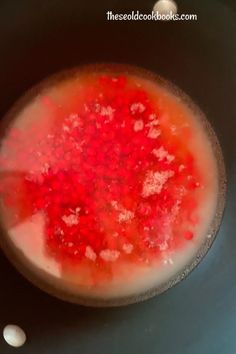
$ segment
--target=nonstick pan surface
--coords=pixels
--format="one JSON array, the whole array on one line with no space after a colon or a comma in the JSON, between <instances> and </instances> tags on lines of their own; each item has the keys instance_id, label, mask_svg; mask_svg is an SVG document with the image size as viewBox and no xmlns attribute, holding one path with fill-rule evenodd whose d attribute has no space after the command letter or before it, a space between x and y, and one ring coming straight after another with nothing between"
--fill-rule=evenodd
<instances>
[{"instance_id":1,"label":"nonstick pan surface","mask_svg":"<svg viewBox=\"0 0 236 354\"><path fill-rule=\"evenodd\" d=\"M0 260L1 279L0 306L0 323L2 328L9 323L17 323L27 331L28 342L17 351L22 353L65 354L77 353L90 354L94 351L105 354L151 354L155 353L180 354L232 354L236 352L235 330L236 324L236 282L235 278L236 260L235 254L236 244L236 201L236 149L235 140L236 126L235 122L236 112L236 6L234 1L177 0L179 12L198 14L198 20L186 22L110 22L106 20L106 11L111 10L115 13L125 13L131 10L139 10L144 13L152 11L153 1L128 1L102 0L97 3L67 0L36 1L30 0L2 0L0 4L0 115L4 115L18 97L40 80L57 71L82 64L101 62L115 62L137 65L156 72L179 86L200 106L215 129L222 147L225 160L228 182L225 214L219 233L208 255L187 279L165 293L146 302L122 308L106 309L85 308L62 302L40 291L20 276L1 253ZM0 352L4 354L11 353L16 350L11 348L1 339Z\"/></svg>"}]
</instances>

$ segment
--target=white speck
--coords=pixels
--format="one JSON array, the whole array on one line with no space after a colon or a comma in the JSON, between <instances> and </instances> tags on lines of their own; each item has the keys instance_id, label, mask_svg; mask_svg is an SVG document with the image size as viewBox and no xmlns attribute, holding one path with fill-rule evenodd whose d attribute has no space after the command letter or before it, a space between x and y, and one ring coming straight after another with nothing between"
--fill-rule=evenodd
<instances>
[{"instance_id":1,"label":"white speck","mask_svg":"<svg viewBox=\"0 0 236 354\"><path fill-rule=\"evenodd\" d=\"M162 146L158 149L153 149L152 152L158 159L160 161L164 161L162 160L166 159L168 163L172 162L175 158L176 157L168 153L169 152L162 147L164 146Z\"/></svg>"},{"instance_id":2,"label":"white speck","mask_svg":"<svg viewBox=\"0 0 236 354\"><path fill-rule=\"evenodd\" d=\"M207 236L205 236L209 239L213 236L211 234L207 234Z\"/></svg>"},{"instance_id":3,"label":"white speck","mask_svg":"<svg viewBox=\"0 0 236 354\"><path fill-rule=\"evenodd\" d=\"M185 168L185 167L182 163L179 167L179 172L183 171Z\"/></svg>"},{"instance_id":4,"label":"white speck","mask_svg":"<svg viewBox=\"0 0 236 354\"><path fill-rule=\"evenodd\" d=\"M144 112L146 108L143 104L139 102L140 103L133 103L130 107L131 113L133 114L138 113L142 113Z\"/></svg>"},{"instance_id":5,"label":"white speck","mask_svg":"<svg viewBox=\"0 0 236 354\"><path fill-rule=\"evenodd\" d=\"M142 195L145 198L155 194L159 194L161 191L164 185L167 181L170 178L174 175L174 171L166 171L158 172L148 171L147 173L143 184Z\"/></svg>"},{"instance_id":6,"label":"white speck","mask_svg":"<svg viewBox=\"0 0 236 354\"><path fill-rule=\"evenodd\" d=\"M126 222L132 220L134 218L134 214L133 212L128 210L124 208L122 209L121 210L121 211L118 216L118 219L119 223L124 222Z\"/></svg>"},{"instance_id":7,"label":"white speck","mask_svg":"<svg viewBox=\"0 0 236 354\"><path fill-rule=\"evenodd\" d=\"M153 127L150 127L148 134L148 137L152 139L156 139L159 135L160 137L161 132L160 129L157 129Z\"/></svg>"},{"instance_id":8,"label":"white speck","mask_svg":"<svg viewBox=\"0 0 236 354\"><path fill-rule=\"evenodd\" d=\"M181 198L186 195L186 191L187 192L185 187L184 186L180 186L178 189L179 197Z\"/></svg>"},{"instance_id":9,"label":"white speck","mask_svg":"<svg viewBox=\"0 0 236 354\"><path fill-rule=\"evenodd\" d=\"M89 109L87 105L88 104L84 104L85 113L86 112L90 111L89 110Z\"/></svg>"},{"instance_id":10,"label":"white speck","mask_svg":"<svg viewBox=\"0 0 236 354\"><path fill-rule=\"evenodd\" d=\"M58 235L64 235L64 231L60 228L59 227L55 230L55 234Z\"/></svg>"},{"instance_id":11,"label":"white speck","mask_svg":"<svg viewBox=\"0 0 236 354\"><path fill-rule=\"evenodd\" d=\"M170 163L175 159L175 156L170 154L169 153L166 157L167 162Z\"/></svg>"},{"instance_id":12,"label":"white speck","mask_svg":"<svg viewBox=\"0 0 236 354\"><path fill-rule=\"evenodd\" d=\"M102 116L108 117L108 119L103 123L107 123L113 120L114 116L115 109L114 109L110 106L101 106L100 104L96 104L95 107L95 111L101 115Z\"/></svg>"},{"instance_id":13,"label":"white speck","mask_svg":"<svg viewBox=\"0 0 236 354\"><path fill-rule=\"evenodd\" d=\"M156 114L152 113L154 114L150 114L149 116L149 120L155 120L156 118Z\"/></svg>"},{"instance_id":14,"label":"white speck","mask_svg":"<svg viewBox=\"0 0 236 354\"><path fill-rule=\"evenodd\" d=\"M71 113L68 118L69 118L70 121L77 120L78 118L78 114L76 113Z\"/></svg>"},{"instance_id":15,"label":"white speck","mask_svg":"<svg viewBox=\"0 0 236 354\"><path fill-rule=\"evenodd\" d=\"M118 210L118 202L114 200L113 201L112 199L111 204L116 210Z\"/></svg>"},{"instance_id":16,"label":"white speck","mask_svg":"<svg viewBox=\"0 0 236 354\"><path fill-rule=\"evenodd\" d=\"M41 171L42 173L47 174L49 170L50 166L48 163L45 163L42 168Z\"/></svg>"},{"instance_id":17,"label":"white speck","mask_svg":"<svg viewBox=\"0 0 236 354\"><path fill-rule=\"evenodd\" d=\"M113 116L115 109L114 110L111 106L103 107L102 105L100 113L102 116L108 116L113 118Z\"/></svg>"},{"instance_id":18,"label":"white speck","mask_svg":"<svg viewBox=\"0 0 236 354\"><path fill-rule=\"evenodd\" d=\"M62 216L62 220L64 221L66 225L70 227L74 225L77 225L79 223L79 219L78 215L71 214L67 216L66 215Z\"/></svg>"},{"instance_id":19,"label":"white speck","mask_svg":"<svg viewBox=\"0 0 236 354\"><path fill-rule=\"evenodd\" d=\"M122 248L125 253L128 254L132 253L133 249L134 248L132 244L128 243L124 244Z\"/></svg>"},{"instance_id":20,"label":"white speck","mask_svg":"<svg viewBox=\"0 0 236 354\"><path fill-rule=\"evenodd\" d=\"M148 127L155 126L159 125L159 121L160 120L156 119L154 120L153 120L145 125Z\"/></svg>"},{"instance_id":21,"label":"white speck","mask_svg":"<svg viewBox=\"0 0 236 354\"><path fill-rule=\"evenodd\" d=\"M74 244L71 242L69 242L68 245L68 247L73 247Z\"/></svg>"},{"instance_id":22,"label":"white speck","mask_svg":"<svg viewBox=\"0 0 236 354\"><path fill-rule=\"evenodd\" d=\"M86 247L85 255L87 258L93 261L95 261L97 257L97 256L93 249L89 246Z\"/></svg>"},{"instance_id":23,"label":"white speck","mask_svg":"<svg viewBox=\"0 0 236 354\"><path fill-rule=\"evenodd\" d=\"M81 125L79 121L74 121L73 124L73 128L80 127Z\"/></svg>"},{"instance_id":24,"label":"white speck","mask_svg":"<svg viewBox=\"0 0 236 354\"><path fill-rule=\"evenodd\" d=\"M81 210L80 206L79 208L78 206L75 210L75 213L78 215Z\"/></svg>"},{"instance_id":25,"label":"white speck","mask_svg":"<svg viewBox=\"0 0 236 354\"><path fill-rule=\"evenodd\" d=\"M141 120L136 120L134 124L134 130L135 132L140 131L143 129L144 125L143 120L139 119Z\"/></svg>"},{"instance_id":26,"label":"white speck","mask_svg":"<svg viewBox=\"0 0 236 354\"><path fill-rule=\"evenodd\" d=\"M10 345L14 347L19 347L23 345L25 343L26 339L26 335L25 333L19 326L10 324L5 327L3 331L3 336L6 342Z\"/></svg>"},{"instance_id":27,"label":"white speck","mask_svg":"<svg viewBox=\"0 0 236 354\"><path fill-rule=\"evenodd\" d=\"M109 262L113 262L117 260L119 258L120 252L115 250L105 249L107 250L102 250L99 255L100 255L101 258L105 261Z\"/></svg>"},{"instance_id":28,"label":"white speck","mask_svg":"<svg viewBox=\"0 0 236 354\"><path fill-rule=\"evenodd\" d=\"M69 211L73 214L78 215L80 213L81 209L80 207L76 207L75 209L69 208Z\"/></svg>"},{"instance_id":29,"label":"white speck","mask_svg":"<svg viewBox=\"0 0 236 354\"><path fill-rule=\"evenodd\" d=\"M163 262L166 266L168 264L173 265L174 262L173 261L171 258L165 258Z\"/></svg>"},{"instance_id":30,"label":"white speck","mask_svg":"<svg viewBox=\"0 0 236 354\"><path fill-rule=\"evenodd\" d=\"M181 202L179 199L173 207L172 207L170 216L170 220L175 221L176 218L180 210L180 206Z\"/></svg>"},{"instance_id":31,"label":"white speck","mask_svg":"<svg viewBox=\"0 0 236 354\"><path fill-rule=\"evenodd\" d=\"M164 242L162 242L159 246L160 251L164 251L168 248L168 244L165 240Z\"/></svg>"},{"instance_id":32,"label":"white speck","mask_svg":"<svg viewBox=\"0 0 236 354\"><path fill-rule=\"evenodd\" d=\"M63 127L63 131L69 132L70 130L70 129L67 125L63 124L62 129Z\"/></svg>"},{"instance_id":33,"label":"white speck","mask_svg":"<svg viewBox=\"0 0 236 354\"><path fill-rule=\"evenodd\" d=\"M29 181L33 181L34 179L34 175L33 177L32 171L31 173L25 176L25 180Z\"/></svg>"},{"instance_id":34,"label":"white speck","mask_svg":"<svg viewBox=\"0 0 236 354\"><path fill-rule=\"evenodd\" d=\"M110 202L112 203L111 204L116 211L119 211L118 220L121 224L121 222L126 222L132 220L134 217L134 212L131 211L125 208L116 201L114 200Z\"/></svg>"},{"instance_id":35,"label":"white speck","mask_svg":"<svg viewBox=\"0 0 236 354\"><path fill-rule=\"evenodd\" d=\"M177 129L175 125L172 125L170 128L171 131L173 135L177 135L176 134Z\"/></svg>"}]
</instances>

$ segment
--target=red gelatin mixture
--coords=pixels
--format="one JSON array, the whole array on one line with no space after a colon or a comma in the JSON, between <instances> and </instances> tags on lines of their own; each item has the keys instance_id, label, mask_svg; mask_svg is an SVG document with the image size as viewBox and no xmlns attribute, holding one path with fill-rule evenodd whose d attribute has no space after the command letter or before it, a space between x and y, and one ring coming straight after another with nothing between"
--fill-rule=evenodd
<instances>
[{"instance_id":1,"label":"red gelatin mixture","mask_svg":"<svg viewBox=\"0 0 236 354\"><path fill-rule=\"evenodd\" d=\"M121 295L130 294L155 285L173 275L189 260L200 245L214 214L217 189L217 176L215 163L211 147L199 122L185 102L159 83L138 75L109 70L86 70L54 83L49 83L18 112L5 134L0 152L2 213L2 219L10 238L32 265L57 277L80 294L91 296L117 296L119 287ZM143 282L145 276L148 280Z\"/></svg>"}]
</instances>

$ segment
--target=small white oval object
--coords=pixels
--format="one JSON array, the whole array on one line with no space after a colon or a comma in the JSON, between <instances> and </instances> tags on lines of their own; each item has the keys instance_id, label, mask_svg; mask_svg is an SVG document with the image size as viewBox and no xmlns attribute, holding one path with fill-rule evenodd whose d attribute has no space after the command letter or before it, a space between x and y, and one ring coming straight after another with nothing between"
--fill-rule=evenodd
<instances>
[{"instance_id":1,"label":"small white oval object","mask_svg":"<svg viewBox=\"0 0 236 354\"><path fill-rule=\"evenodd\" d=\"M10 345L14 347L19 347L23 345L25 343L26 339L26 335L24 331L18 326L16 325L10 324L6 326L5 327L3 331L3 336L6 342Z\"/></svg>"},{"instance_id":2,"label":"small white oval object","mask_svg":"<svg viewBox=\"0 0 236 354\"><path fill-rule=\"evenodd\" d=\"M172 0L159 0L154 4L153 9L154 12L158 12L159 14L164 15L170 14L171 11L174 14L178 13L177 12L177 4Z\"/></svg>"}]
</instances>

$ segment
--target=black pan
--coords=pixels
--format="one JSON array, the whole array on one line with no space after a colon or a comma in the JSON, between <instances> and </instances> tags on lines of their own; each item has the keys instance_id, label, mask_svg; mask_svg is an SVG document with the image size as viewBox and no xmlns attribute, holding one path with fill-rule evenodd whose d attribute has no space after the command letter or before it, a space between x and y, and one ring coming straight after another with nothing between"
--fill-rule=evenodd
<instances>
[{"instance_id":1,"label":"black pan","mask_svg":"<svg viewBox=\"0 0 236 354\"><path fill-rule=\"evenodd\" d=\"M234 217L236 206L234 196L236 192L235 137L236 93L236 6L234 1L177 0L179 12L198 14L198 22L108 22L105 15L108 10L123 13L138 9L142 12L149 12L154 4L150 1L128 1L123 4L119 1L103 0L93 4L76 1L54 0L41 2L30 0L2 0L0 4L0 46L1 50L0 83L0 115L4 115L17 98L38 81L57 71L82 64L101 62L117 62L137 65L153 71L170 80L189 94L205 113L216 132L222 147L225 160L228 180L227 204L224 219L218 236L206 258L188 278L167 292L146 302L124 308L110 309L91 309L68 304L53 298L34 287L20 276L1 254L0 263L2 278L0 316L1 327L9 323L17 323L27 331L29 341L18 351L24 353L56 353L60 354L79 353L87 354L96 351L115 354L125 353L209 354L236 353L236 346L234 333L236 313L236 288L234 284L236 261L234 254L236 223ZM14 351L1 340L0 352L6 354Z\"/></svg>"}]
</instances>

